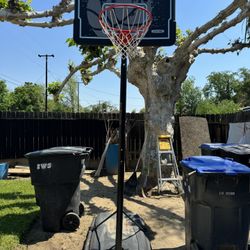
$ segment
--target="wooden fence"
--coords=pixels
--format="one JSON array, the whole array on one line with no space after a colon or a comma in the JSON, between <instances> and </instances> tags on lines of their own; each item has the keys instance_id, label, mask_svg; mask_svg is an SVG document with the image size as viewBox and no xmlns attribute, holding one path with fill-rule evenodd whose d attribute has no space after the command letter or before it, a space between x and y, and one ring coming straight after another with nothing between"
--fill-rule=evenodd
<instances>
[{"instance_id":1,"label":"wooden fence","mask_svg":"<svg viewBox=\"0 0 250 250\"><path fill-rule=\"evenodd\" d=\"M114 127L118 127L119 121L119 114L112 113L108 114L78 113L49 113L7 112L0 112L0 159L21 158L23 157L25 153L52 147L69 145L67 146L86 146L93 147L94 151L91 157L92 160L97 161L99 160L105 147L106 133L106 129L108 122ZM127 119L132 127L129 134L128 141L128 159L131 161L135 161L139 156L140 150L142 146L144 138L143 119L143 115L139 114L127 114Z\"/></svg>"},{"instance_id":2,"label":"wooden fence","mask_svg":"<svg viewBox=\"0 0 250 250\"><path fill-rule=\"evenodd\" d=\"M82 113L55 113L49 112L45 113L13 112L0 112L0 159L21 158L28 152L58 146L68 145L71 146L77 145L82 146L90 146L94 148L94 151L90 158L98 163L105 146L106 134L106 126L108 121L112 121L113 127L118 126L119 114L113 113L104 114ZM243 122L250 121L250 112L241 112L236 114L224 115L211 115L205 116L208 122L212 142L227 142L228 126L230 122ZM127 114L127 120L130 125L131 129L128 135L128 161L134 163L139 156L144 138L144 129L143 114L132 114ZM178 118L176 116L174 145L178 160L181 160L181 148Z\"/></svg>"},{"instance_id":3,"label":"wooden fence","mask_svg":"<svg viewBox=\"0 0 250 250\"><path fill-rule=\"evenodd\" d=\"M211 139L211 142L226 142L228 137L229 123L244 122L249 122L250 120L250 112L237 112L239 113L220 115L209 115L205 116L208 122L210 135Z\"/></svg>"}]
</instances>

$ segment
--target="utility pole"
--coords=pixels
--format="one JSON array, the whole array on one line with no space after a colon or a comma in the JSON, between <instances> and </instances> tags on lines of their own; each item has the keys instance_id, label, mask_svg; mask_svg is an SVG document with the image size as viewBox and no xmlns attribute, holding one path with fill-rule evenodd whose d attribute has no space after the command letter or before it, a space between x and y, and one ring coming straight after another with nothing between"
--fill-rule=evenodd
<instances>
[{"instance_id":1,"label":"utility pole","mask_svg":"<svg viewBox=\"0 0 250 250\"><path fill-rule=\"evenodd\" d=\"M78 82L78 108L77 109L79 114L80 110L80 99L79 94L80 86L80 82Z\"/></svg>"},{"instance_id":2,"label":"utility pole","mask_svg":"<svg viewBox=\"0 0 250 250\"><path fill-rule=\"evenodd\" d=\"M47 112L48 108L48 90L47 92L48 88L48 57L54 57L54 55L52 54L50 55L46 54L42 55L38 54L39 57L45 57L45 64L46 62L45 67L45 112Z\"/></svg>"}]
</instances>

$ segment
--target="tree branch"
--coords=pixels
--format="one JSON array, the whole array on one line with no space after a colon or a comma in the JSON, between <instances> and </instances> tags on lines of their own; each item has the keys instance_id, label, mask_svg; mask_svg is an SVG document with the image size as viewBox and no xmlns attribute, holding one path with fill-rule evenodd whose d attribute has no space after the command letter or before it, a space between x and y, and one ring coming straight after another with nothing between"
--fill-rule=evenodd
<instances>
[{"instance_id":1,"label":"tree branch","mask_svg":"<svg viewBox=\"0 0 250 250\"><path fill-rule=\"evenodd\" d=\"M89 75L94 76L100 73L105 70L108 70L112 72L117 76L120 78L120 70L118 70L115 66L113 62L112 57L110 57L107 63L102 66L103 67L98 67L97 70L94 71Z\"/></svg>"},{"instance_id":2,"label":"tree branch","mask_svg":"<svg viewBox=\"0 0 250 250\"><path fill-rule=\"evenodd\" d=\"M218 26L221 22L234 13L237 9L242 7L245 3L245 0L234 0L230 5L223 10L219 12L219 14L205 24L200 27L197 27L193 33L184 41L183 46L183 47L187 47L191 45L191 43L201 35L206 33L209 30L214 27Z\"/></svg>"},{"instance_id":3,"label":"tree branch","mask_svg":"<svg viewBox=\"0 0 250 250\"><path fill-rule=\"evenodd\" d=\"M39 11L37 11L13 12L12 9L0 9L0 21L6 21L23 26L44 27L52 28L53 27L67 25L74 23L72 19L66 20L60 20L63 14L72 12L74 9L74 5L72 1L70 0L61 0L59 4L54 6L53 6L51 10ZM42 22L38 23L27 21L26 20L34 19L47 18L52 16L52 21L50 22Z\"/></svg>"},{"instance_id":4,"label":"tree branch","mask_svg":"<svg viewBox=\"0 0 250 250\"><path fill-rule=\"evenodd\" d=\"M219 34L232 27L236 25L242 21L246 18L250 16L250 2L246 4L246 8L242 11L235 17L229 21L226 21L222 23L220 27L216 28L210 32L206 35L201 38L196 40L189 48L189 52L191 52L198 48L200 45L205 44Z\"/></svg>"},{"instance_id":5,"label":"tree branch","mask_svg":"<svg viewBox=\"0 0 250 250\"><path fill-rule=\"evenodd\" d=\"M245 48L250 48L250 43L234 43L236 44L232 44L234 45L228 48L214 49L202 48L204 49L198 49L198 54L208 53L213 54L225 54L229 52L234 52L239 51Z\"/></svg>"},{"instance_id":6,"label":"tree branch","mask_svg":"<svg viewBox=\"0 0 250 250\"><path fill-rule=\"evenodd\" d=\"M110 60L116 53L116 52L113 48L112 51L111 49L106 57L102 57L95 60L91 62L82 61L82 63L77 66L71 68L70 72L69 73L63 81L58 91L55 95L56 96L58 96L64 87L73 75L80 70L84 69L88 69L92 67L102 63L106 61L107 59ZM95 75L102 71L102 67L99 67L99 71L100 70L98 73L98 69L95 71L91 73L91 75Z\"/></svg>"},{"instance_id":7,"label":"tree branch","mask_svg":"<svg viewBox=\"0 0 250 250\"><path fill-rule=\"evenodd\" d=\"M62 14L66 12L71 12L74 8L74 4L72 0L61 0L61 2L57 5L53 7L54 16L55 14L59 15Z\"/></svg>"},{"instance_id":8,"label":"tree branch","mask_svg":"<svg viewBox=\"0 0 250 250\"><path fill-rule=\"evenodd\" d=\"M121 73L120 70L114 67L107 67L108 70L112 72L117 76L120 78L121 77Z\"/></svg>"},{"instance_id":9,"label":"tree branch","mask_svg":"<svg viewBox=\"0 0 250 250\"><path fill-rule=\"evenodd\" d=\"M61 20L55 19L55 21L47 22L32 22L20 20L15 20L11 21L11 23L16 24L22 26L37 27L44 28L48 28L59 27L73 24L73 19L63 20Z\"/></svg>"}]
</instances>

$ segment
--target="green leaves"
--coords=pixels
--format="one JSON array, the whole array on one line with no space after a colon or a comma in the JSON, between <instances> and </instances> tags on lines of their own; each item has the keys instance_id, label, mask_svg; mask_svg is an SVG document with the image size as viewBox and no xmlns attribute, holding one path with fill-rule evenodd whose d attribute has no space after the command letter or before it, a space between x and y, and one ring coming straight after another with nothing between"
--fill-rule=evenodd
<instances>
[{"instance_id":1,"label":"green leaves","mask_svg":"<svg viewBox=\"0 0 250 250\"><path fill-rule=\"evenodd\" d=\"M208 81L205 85L201 91L195 85L194 79L190 78L185 81L182 86L181 92L181 96L176 104L176 110L178 114L185 115L193 115L214 114L218 114L233 113L239 111L241 107L250 106L250 69L242 68L235 72L226 71L222 72L212 72L207 78Z\"/></svg>"},{"instance_id":2,"label":"green leaves","mask_svg":"<svg viewBox=\"0 0 250 250\"><path fill-rule=\"evenodd\" d=\"M73 38L68 38L67 40L66 38L66 44L67 42L69 47L78 46L74 40Z\"/></svg>"},{"instance_id":3,"label":"green leaves","mask_svg":"<svg viewBox=\"0 0 250 250\"><path fill-rule=\"evenodd\" d=\"M10 95L6 85L5 81L0 80L0 109L1 111L5 111L9 110L10 106Z\"/></svg>"},{"instance_id":4,"label":"green leaves","mask_svg":"<svg viewBox=\"0 0 250 250\"><path fill-rule=\"evenodd\" d=\"M56 95L59 90L61 83L62 82L51 82L53 83L49 83L48 86L48 90L49 94Z\"/></svg>"},{"instance_id":5,"label":"green leaves","mask_svg":"<svg viewBox=\"0 0 250 250\"><path fill-rule=\"evenodd\" d=\"M178 114L183 115L195 115L196 110L197 106L201 100L202 96L202 94L201 90L197 87L194 86L195 82L195 79L193 78L187 78L182 85L180 96L180 97L177 103L176 104L176 110Z\"/></svg>"},{"instance_id":6,"label":"green leaves","mask_svg":"<svg viewBox=\"0 0 250 250\"><path fill-rule=\"evenodd\" d=\"M79 51L80 51L83 57L83 62L82 64L84 65L80 70L82 80L85 85L87 85L93 78L92 72L97 68L100 71L105 69L108 62L109 66L116 67L114 66L118 63L117 62L116 58L110 58L109 54L110 52L113 48L112 47L102 46L90 46L80 45L76 44L73 38L69 38L65 41L67 42L69 47L73 47L74 46L78 47ZM75 66L71 63L68 64L69 71L72 71Z\"/></svg>"},{"instance_id":7,"label":"green leaves","mask_svg":"<svg viewBox=\"0 0 250 250\"><path fill-rule=\"evenodd\" d=\"M100 113L107 112L118 112L118 111L117 107L113 106L110 102L106 101L102 101L102 102L97 103L99 104L91 105L89 106L84 108L85 112L99 113L102 112Z\"/></svg>"},{"instance_id":8,"label":"green leaves","mask_svg":"<svg viewBox=\"0 0 250 250\"><path fill-rule=\"evenodd\" d=\"M87 85L93 78L93 76L91 76L91 69L81 69L80 72L81 74L81 78L84 84Z\"/></svg>"},{"instance_id":9,"label":"green leaves","mask_svg":"<svg viewBox=\"0 0 250 250\"><path fill-rule=\"evenodd\" d=\"M22 12L27 11L31 11L32 9L30 5L31 5L32 0L29 0L25 1L18 1L18 5L17 6L18 10Z\"/></svg>"},{"instance_id":10,"label":"green leaves","mask_svg":"<svg viewBox=\"0 0 250 250\"><path fill-rule=\"evenodd\" d=\"M224 100L218 103L215 103L210 100L202 100L197 107L196 111L196 115L211 114L219 114L234 113L239 111L240 109L240 104L234 103L234 101L230 100Z\"/></svg>"},{"instance_id":11,"label":"green leaves","mask_svg":"<svg viewBox=\"0 0 250 250\"><path fill-rule=\"evenodd\" d=\"M234 73L227 71L223 71L225 72L213 72L207 77L208 83L206 83L203 89L204 96L207 98L211 99L216 103L226 99L228 100L235 99L236 93L240 83L237 77L236 73Z\"/></svg>"},{"instance_id":12,"label":"green leaves","mask_svg":"<svg viewBox=\"0 0 250 250\"><path fill-rule=\"evenodd\" d=\"M71 47L75 46L79 48L79 50L84 57L84 60L89 62L95 59L105 55L109 50L109 48L108 47L100 46L92 46L80 45L76 44L76 43L73 38L68 38L66 41L67 44L68 42L68 46Z\"/></svg>"},{"instance_id":13,"label":"green leaves","mask_svg":"<svg viewBox=\"0 0 250 250\"><path fill-rule=\"evenodd\" d=\"M8 6L8 0L0 0L0 9L5 8L9 7Z\"/></svg>"},{"instance_id":14,"label":"green leaves","mask_svg":"<svg viewBox=\"0 0 250 250\"><path fill-rule=\"evenodd\" d=\"M176 45L178 46L182 45L186 38L192 34L192 31L188 29L188 30L185 31L185 33L182 32L180 28L177 27L176 32Z\"/></svg>"},{"instance_id":15,"label":"green leaves","mask_svg":"<svg viewBox=\"0 0 250 250\"><path fill-rule=\"evenodd\" d=\"M37 84L36 84L29 82L24 82L26 83L22 86L15 88L14 92L11 93L11 110L16 111L25 111L29 112L42 111L44 110L44 94L43 87Z\"/></svg>"},{"instance_id":16,"label":"green leaves","mask_svg":"<svg viewBox=\"0 0 250 250\"><path fill-rule=\"evenodd\" d=\"M11 10L13 12L21 12L30 11L32 10L31 6L32 0L21 1L17 0L8 0L10 1L4 0L0 0L0 8L7 8Z\"/></svg>"}]
</instances>

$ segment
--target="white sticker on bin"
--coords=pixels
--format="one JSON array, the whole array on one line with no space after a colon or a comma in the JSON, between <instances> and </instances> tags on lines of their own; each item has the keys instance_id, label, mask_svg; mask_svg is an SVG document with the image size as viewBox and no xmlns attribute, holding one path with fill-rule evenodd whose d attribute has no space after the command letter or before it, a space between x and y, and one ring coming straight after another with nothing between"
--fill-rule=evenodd
<instances>
[{"instance_id":1,"label":"white sticker on bin","mask_svg":"<svg viewBox=\"0 0 250 250\"><path fill-rule=\"evenodd\" d=\"M41 164L37 164L37 170L41 170L50 169L52 167L52 163L39 163Z\"/></svg>"}]
</instances>

